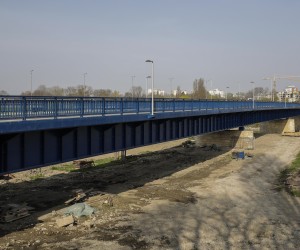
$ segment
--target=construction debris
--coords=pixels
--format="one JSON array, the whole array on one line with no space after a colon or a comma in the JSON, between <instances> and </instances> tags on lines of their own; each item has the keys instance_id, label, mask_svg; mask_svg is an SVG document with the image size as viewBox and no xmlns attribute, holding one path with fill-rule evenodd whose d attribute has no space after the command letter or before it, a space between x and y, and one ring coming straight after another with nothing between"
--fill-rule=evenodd
<instances>
[{"instance_id":1,"label":"construction debris","mask_svg":"<svg viewBox=\"0 0 300 250\"><path fill-rule=\"evenodd\" d=\"M57 226L60 227L64 227L69 225L74 224L75 221L73 215L71 215L61 218L57 219L56 222Z\"/></svg>"},{"instance_id":2,"label":"construction debris","mask_svg":"<svg viewBox=\"0 0 300 250\"><path fill-rule=\"evenodd\" d=\"M232 154L232 159L236 159L236 160L240 159L244 159L245 158L245 154L244 151L233 151Z\"/></svg>"},{"instance_id":3,"label":"construction debris","mask_svg":"<svg viewBox=\"0 0 300 250\"><path fill-rule=\"evenodd\" d=\"M215 144L213 144L209 146L206 145L201 148L204 148L204 151L221 151L220 147L219 147Z\"/></svg>"},{"instance_id":4,"label":"construction debris","mask_svg":"<svg viewBox=\"0 0 300 250\"><path fill-rule=\"evenodd\" d=\"M182 143L182 146L186 148L196 147L195 146L196 143L195 140L189 139L191 140L188 140Z\"/></svg>"},{"instance_id":5,"label":"construction debris","mask_svg":"<svg viewBox=\"0 0 300 250\"><path fill-rule=\"evenodd\" d=\"M28 204L24 204L18 205L20 204L7 204L5 205L0 207L0 222L10 222L26 217L30 215L30 211L34 210L34 208L29 206L26 205Z\"/></svg>"},{"instance_id":6,"label":"construction debris","mask_svg":"<svg viewBox=\"0 0 300 250\"><path fill-rule=\"evenodd\" d=\"M81 217L82 216L88 216L92 215L95 211L95 209L85 203L78 203L73 205L69 207L68 207L64 210L64 214L67 215L71 215L76 217L77 218Z\"/></svg>"},{"instance_id":7,"label":"construction debris","mask_svg":"<svg viewBox=\"0 0 300 250\"><path fill-rule=\"evenodd\" d=\"M113 196L111 194L107 193L102 193L95 196L93 196L86 200L86 202L88 205L95 206L99 206L99 204L108 206L112 207L113 205Z\"/></svg>"},{"instance_id":8,"label":"construction debris","mask_svg":"<svg viewBox=\"0 0 300 250\"><path fill-rule=\"evenodd\" d=\"M85 201L88 198L92 196L94 196L100 194L104 195L106 193L104 193L100 191L95 190L92 188L85 191L84 191L81 189L74 190L75 194L76 195L72 198L66 201L65 200L65 205L68 205L73 204L79 202Z\"/></svg>"},{"instance_id":9,"label":"construction debris","mask_svg":"<svg viewBox=\"0 0 300 250\"><path fill-rule=\"evenodd\" d=\"M102 203L104 204L111 207L113 206L113 200L111 196L107 196L109 197Z\"/></svg>"}]
</instances>

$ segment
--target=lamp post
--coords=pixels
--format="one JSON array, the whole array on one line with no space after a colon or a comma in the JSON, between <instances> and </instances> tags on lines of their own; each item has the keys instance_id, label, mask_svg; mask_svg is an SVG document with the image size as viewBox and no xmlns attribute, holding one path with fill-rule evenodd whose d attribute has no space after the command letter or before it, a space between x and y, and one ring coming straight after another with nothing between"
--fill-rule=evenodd
<instances>
[{"instance_id":1,"label":"lamp post","mask_svg":"<svg viewBox=\"0 0 300 250\"><path fill-rule=\"evenodd\" d=\"M255 84L253 81L249 83L252 83L253 91L252 90L253 94L252 101L253 101L253 105L252 106L254 110L255 106L255 97L254 93L255 89Z\"/></svg>"},{"instance_id":2,"label":"lamp post","mask_svg":"<svg viewBox=\"0 0 300 250\"><path fill-rule=\"evenodd\" d=\"M83 93L83 97L85 97L86 81L86 77L87 73L85 73L83 74L84 82L84 86Z\"/></svg>"},{"instance_id":3,"label":"lamp post","mask_svg":"<svg viewBox=\"0 0 300 250\"><path fill-rule=\"evenodd\" d=\"M30 94L32 97L32 86L33 72L35 70L30 70L31 78L31 83Z\"/></svg>"},{"instance_id":4,"label":"lamp post","mask_svg":"<svg viewBox=\"0 0 300 250\"><path fill-rule=\"evenodd\" d=\"M146 91L145 89L146 98L148 98L148 82L151 77L152 76L147 76L146 79Z\"/></svg>"},{"instance_id":5,"label":"lamp post","mask_svg":"<svg viewBox=\"0 0 300 250\"><path fill-rule=\"evenodd\" d=\"M210 80L211 86L211 91L212 91L210 95L210 99L212 100L212 95L213 91L212 86L213 82L212 84L212 80Z\"/></svg>"},{"instance_id":6,"label":"lamp post","mask_svg":"<svg viewBox=\"0 0 300 250\"><path fill-rule=\"evenodd\" d=\"M152 80L152 84L151 99L151 116L154 116L154 64L153 60L147 60L144 62L151 63L152 63L152 76L151 74Z\"/></svg>"},{"instance_id":7,"label":"lamp post","mask_svg":"<svg viewBox=\"0 0 300 250\"><path fill-rule=\"evenodd\" d=\"M286 107L286 101L287 103L286 98L287 93L285 91L285 109Z\"/></svg>"}]
</instances>

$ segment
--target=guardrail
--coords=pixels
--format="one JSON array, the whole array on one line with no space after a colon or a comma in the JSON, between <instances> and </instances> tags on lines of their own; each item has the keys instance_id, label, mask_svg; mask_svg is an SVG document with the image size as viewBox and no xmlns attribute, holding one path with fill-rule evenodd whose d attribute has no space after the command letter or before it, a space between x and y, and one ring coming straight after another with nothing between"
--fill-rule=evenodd
<instances>
[{"instance_id":1,"label":"guardrail","mask_svg":"<svg viewBox=\"0 0 300 250\"><path fill-rule=\"evenodd\" d=\"M73 116L82 117L96 115L102 116L111 115L138 114L151 112L151 98L120 98L98 97L42 97L34 96L30 97L20 96L0 96L0 120L20 119L24 120L38 118L55 118ZM253 110L253 101L231 101L209 100L193 100L171 99L155 99L154 104L154 113L166 112L189 111L209 111L224 112L227 110ZM300 108L300 103L269 102L254 102L254 109Z\"/></svg>"}]
</instances>

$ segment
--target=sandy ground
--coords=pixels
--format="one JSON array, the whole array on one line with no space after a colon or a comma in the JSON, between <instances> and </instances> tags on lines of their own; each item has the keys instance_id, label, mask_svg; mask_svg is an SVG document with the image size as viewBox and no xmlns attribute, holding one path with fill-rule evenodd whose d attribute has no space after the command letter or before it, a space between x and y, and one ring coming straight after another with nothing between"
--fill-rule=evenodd
<instances>
[{"instance_id":1,"label":"sandy ground","mask_svg":"<svg viewBox=\"0 0 300 250\"><path fill-rule=\"evenodd\" d=\"M0 202L20 203L26 202L37 210L30 216L11 223L0 223L0 249L194 249L300 249L300 199L290 196L284 191L278 192L275 188L279 172L287 166L294 159L300 148L300 139L275 135L265 135L256 139L253 159L231 160L231 151L206 151L200 147L191 148L175 147L130 158L125 162L83 173L55 173L45 169L46 177L40 180L30 181L24 173L16 178L4 183L0 186ZM76 225L60 228L56 226L55 219L62 217L63 202L70 198L78 188L105 191L105 195L91 197L85 202L98 209L92 218L80 218ZM168 147L166 143L145 149L150 151ZM107 199L112 201L111 207L107 205ZM168 146L176 146L177 141Z\"/></svg>"}]
</instances>

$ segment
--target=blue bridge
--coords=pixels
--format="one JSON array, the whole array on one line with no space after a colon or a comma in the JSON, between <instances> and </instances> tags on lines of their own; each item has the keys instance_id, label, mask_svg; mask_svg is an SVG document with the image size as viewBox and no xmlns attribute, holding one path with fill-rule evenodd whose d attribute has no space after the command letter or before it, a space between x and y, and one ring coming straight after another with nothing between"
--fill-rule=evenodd
<instances>
[{"instance_id":1,"label":"blue bridge","mask_svg":"<svg viewBox=\"0 0 300 250\"><path fill-rule=\"evenodd\" d=\"M294 103L266 102L198 100L164 99L155 99L154 106L154 115L151 115L151 99L145 98L118 98L84 97L38 97L0 96L0 174L10 173L97 155L178 139L218 131L239 127L255 123L291 117L300 115L300 104Z\"/></svg>"}]
</instances>

